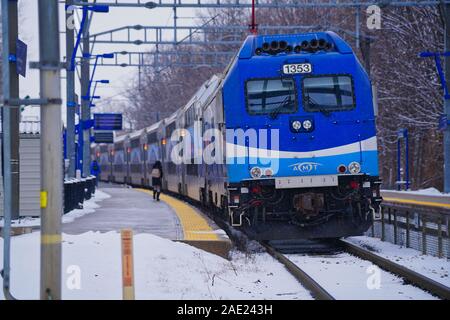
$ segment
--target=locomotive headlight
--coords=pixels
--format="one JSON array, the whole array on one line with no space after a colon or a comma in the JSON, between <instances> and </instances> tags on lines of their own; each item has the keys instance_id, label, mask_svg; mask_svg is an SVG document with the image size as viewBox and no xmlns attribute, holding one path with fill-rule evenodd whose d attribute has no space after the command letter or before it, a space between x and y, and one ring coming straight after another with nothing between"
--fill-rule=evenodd
<instances>
[{"instance_id":1,"label":"locomotive headlight","mask_svg":"<svg viewBox=\"0 0 450 320\"><path fill-rule=\"evenodd\" d=\"M312 127L312 122L310 120L307 120L303 121L303 126L306 130L310 130Z\"/></svg>"},{"instance_id":2,"label":"locomotive headlight","mask_svg":"<svg viewBox=\"0 0 450 320\"><path fill-rule=\"evenodd\" d=\"M250 173L253 179L254 178L260 178L262 176L262 172L261 168L257 167L253 167L250 171Z\"/></svg>"},{"instance_id":3,"label":"locomotive headlight","mask_svg":"<svg viewBox=\"0 0 450 320\"><path fill-rule=\"evenodd\" d=\"M360 163L356 162L352 162L348 165L348 169L350 173L355 174L359 173L361 171L361 167Z\"/></svg>"},{"instance_id":4,"label":"locomotive headlight","mask_svg":"<svg viewBox=\"0 0 450 320\"><path fill-rule=\"evenodd\" d=\"M297 131L301 129L302 125L302 123L300 121L296 120L292 122L292 128Z\"/></svg>"}]
</instances>

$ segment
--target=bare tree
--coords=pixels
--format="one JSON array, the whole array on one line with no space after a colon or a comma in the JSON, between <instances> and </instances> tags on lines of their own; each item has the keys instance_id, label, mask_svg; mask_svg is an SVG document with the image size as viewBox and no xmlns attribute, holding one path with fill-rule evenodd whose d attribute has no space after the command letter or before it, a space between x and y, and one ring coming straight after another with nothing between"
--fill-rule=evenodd
<instances>
[{"instance_id":1,"label":"bare tree","mask_svg":"<svg viewBox=\"0 0 450 320\"><path fill-rule=\"evenodd\" d=\"M442 136L437 130L437 121L439 116L443 111L442 95L439 89L439 81L432 61L417 57L421 51L443 51L443 28L437 7L419 7L415 8L398 8L386 10L383 14L383 30L378 34L373 50L373 80L378 86L380 110L380 114L377 121L379 142L381 171L385 184L391 187L395 185L396 175L392 173L392 168L396 168L396 159L397 133L400 128L408 128L410 135L411 147L410 151L411 157L410 163L413 186L418 188L432 186L441 187L443 162L442 154Z\"/></svg>"}]
</instances>

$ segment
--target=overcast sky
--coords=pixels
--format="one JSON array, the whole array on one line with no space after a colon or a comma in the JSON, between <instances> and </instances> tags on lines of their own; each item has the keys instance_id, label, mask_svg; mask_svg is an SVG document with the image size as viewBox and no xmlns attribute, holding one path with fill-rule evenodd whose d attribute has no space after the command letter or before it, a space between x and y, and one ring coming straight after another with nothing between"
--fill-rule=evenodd
<instances>
[{"instance_id":1,"label":"overcast sky","mask_svg":"<svg viewBox=\"0 0 450 320\"><path fill-rule=\"evenodd\" d=\"M130 25L162 26L173 25L173 10L169 9L123 8L117 8L111 7L109 13L95 13L90 30L92 34L112 29ZM28 44L28 61L38 61L39 57L38 17L37 0L20 0L20 15L19 38ZM114 96L115 99L124 99L120 95L137 75L137 68L131 67L124 68L116 67L98 67L94 79L107 79L112 82L108 85L101 85L97 88L96 95L106 98ZM20 91L22 97L29 95L34 98L39 96L39 71L27 69L27 78L20 78ZM147 51L152 47L148 45L123 45L97 44L94 48L94 54L125 50L130 51ZM200 11L192 9L178 9L177 16L179 16L178 25L194 25L198 22L192 18ZM64 5L60 4L60 21L61 39L60 43L61 61L65 58L65 18ZM63 118L65 118L65 102L66 92L65 73L64 69L61 73L62 78ZM39 114L39 109L35 107L28 107L22 116L29 119ZM79 83L77 77L77 92L79 95ZM101 111L107 111L107 107L103 106ZM81 10L78 10L79 15L81 18ZM97 111L93 107L93 112Z\"/></svg>"}]
</instances>

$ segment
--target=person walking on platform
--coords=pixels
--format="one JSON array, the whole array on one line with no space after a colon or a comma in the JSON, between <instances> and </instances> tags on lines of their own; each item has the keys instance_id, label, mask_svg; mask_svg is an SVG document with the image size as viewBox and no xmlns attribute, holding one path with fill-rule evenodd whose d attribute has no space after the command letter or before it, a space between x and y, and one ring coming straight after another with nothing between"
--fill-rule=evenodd
<instances>
[{"instance_id":1,"label":"person walking on platform","mask_svg":"<svg viewBox=\"0 0 450 320\"><path fill-rule=\"evenodd\" d=\"M153 199L155 199L160 202L160 197L162 184L162 180L163 174L162 165L160 161L156 161L151 172L152 176L153 195Z\"/></svg>"},{"instance_id":2,"label":"person walking on platform","mask_svg":"<svg viewBox=\"0 0 450 320\"><path fill-rule=\"evenodd\" d=\"M99 177L101 172L100 166L96 160L93 160L91 163L91 175L94 175L96 178L96 186L98 186Z\"/></svg>"}]
</instances>

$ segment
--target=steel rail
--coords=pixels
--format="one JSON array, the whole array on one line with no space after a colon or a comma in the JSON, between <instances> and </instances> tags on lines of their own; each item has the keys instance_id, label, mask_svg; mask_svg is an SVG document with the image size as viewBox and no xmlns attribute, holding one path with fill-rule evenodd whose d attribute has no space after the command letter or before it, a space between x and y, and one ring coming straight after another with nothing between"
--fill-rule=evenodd
<instances>
[{"instance_id":1,"label":"steel rail","mask_svg":"<svg viewBox=\"0 0 450 320\"><path fill-rule=\"evenodd\" d=\"M347 252L361 258L369 261L387 271L405 279L405 280L414 285L433 294L442 299L450 300L450 288L436 281L387 259L382 257L356 245L350 243L344 240L339 240L339 242Z\"/></svg>"},{"instance_id":2,"label":"steel rail","mask_svg":"<svg viewBox=\"0 0 450 320\"><path fill-rule=\"evenodd\" d=\"M284 255L280 253L270 246L266 244L261 243L266 249L268 253L276 259L285 266L288 271L308 290L315 299L320 300L335 300L335 298L329 293L318 283L302 269L291 261Z\"/></svg>"}]
</instances>

